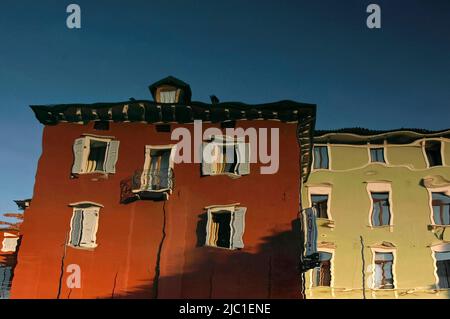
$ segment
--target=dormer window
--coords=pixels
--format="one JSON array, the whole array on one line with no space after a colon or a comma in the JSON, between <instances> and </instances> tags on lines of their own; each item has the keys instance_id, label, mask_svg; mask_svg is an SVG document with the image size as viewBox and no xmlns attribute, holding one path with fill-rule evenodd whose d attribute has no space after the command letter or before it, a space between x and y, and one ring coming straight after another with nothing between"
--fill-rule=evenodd
<instances>
[{"instance_id":1,"label":"dormer window","mask_svg":"<svg viewBox=\"0 0 450 319\"><path fill-rule=\"evenodd\" d=\"M162 86L157 89L156 96L156 102L161 103L178 103L179 99L180 92L181 90L171 86Z\"/></svg>"},{"instance_id":2,"label":"dormer window","mask_svg":"<svg viewBox=\"0 0 450 319\"><path fill-rule=\"evenodd\" d=\"M190 86L186 83L174 77L170 76L149 86L149 89L153 97L155 102L159 103L172 104L188 104L191 99L191 91Z\"/></svg>"}]
</instances>

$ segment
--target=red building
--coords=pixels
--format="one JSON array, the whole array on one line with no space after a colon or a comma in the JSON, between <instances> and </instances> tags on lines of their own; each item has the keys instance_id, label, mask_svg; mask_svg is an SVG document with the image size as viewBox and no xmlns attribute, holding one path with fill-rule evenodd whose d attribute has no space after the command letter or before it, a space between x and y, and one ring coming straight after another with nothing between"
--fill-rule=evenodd
<instances>
[{"instance_id":1,"label":"red building","mask_svg":"<svg viewBox=\"0 0 450 319\"><path fill-rule=\"evenodd\" d=\"M299 192L302 179L308 174L311 139L315 121L315 105L286 101L257 105L238 103L221 103L214 97L211 104L191 101L191 90L185 82L169 77L149 87L155 101L133 100L118 103L72 104L32 107L38 120L44 125L42 156L39 161L33 198L21 228L23 236L11 293L11 298L301 298L301 280L299 266L301 237L298 222L300 207ZM258 132L268 131L268 149L279 147L279 164L276 174L262 174L260 170L268 164L254 153L252 140L226 136L226 128L254 129ZM195 136L214 126L224 134L214 134L202 139L200 144L194 141L180 153L180 145L170 137L178 127ZM197 163L177 162L174 158L189 149L202 160ZM213 161L203 159L200 152L211 146ZM194 120L202 120L202 131L195 132ZM280 140L272 139L276 130ZM225 158L225 151L233 155Z\"/></svg>"}]
</instances>

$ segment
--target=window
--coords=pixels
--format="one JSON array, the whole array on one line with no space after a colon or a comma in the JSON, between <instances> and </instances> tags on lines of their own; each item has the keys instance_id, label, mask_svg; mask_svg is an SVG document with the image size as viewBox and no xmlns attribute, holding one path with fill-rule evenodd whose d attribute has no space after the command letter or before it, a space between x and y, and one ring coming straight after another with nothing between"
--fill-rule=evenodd
<instances>
[{"instance_id":1,"label":"window","mask_svg":"<svg viewBox=\"0 0 450 319\"><path fill-rule=\"evenodd\" d=\"M386 163L385 158L384 152L384 148L371 148L370 151L371 162L382 163Z\"/></svg>"},{"instance_id":2,"label":"window","mask_svg":"<svg viewBox=\"0 0 450 319\"><path fill-rule=\"evenodd\" d=\"M438 285L440 289L446 289L450 288L450 251L447 251L443 252L435 252L436 266L436 272L438 279Z\"/></svg>"},{"instance_id":3,"label":"window","mask_svg":"<svg viewBox=\"0 0 450 319\"><path fill-rule=\"evenodd\" d=\"M394 256L392 252L375 252L374 269L374 289L394 289L393 266Z\"/></svg>"},{"instance_id":4,"label":"window","mask_svg":"<svg viewBox=\"0 0 450 319\"><path fill-rule=\"evenodd\" d=\"M208 209L208 217L206 233L206 246L222 248L234 250L244 248L243 237L245 226L245 218L246 208L233 206L229 207L224 206L222 207L216 206L216 207Z\"/></svg>"},{"instance_id":5,"label":"window","mask_svg":"<svg viewBox=\"0 0 450 319\"><path fill-rule=\"evenodd\" d=\"M0 299L9 299L10 295L11 284L12 274L12 268L11 266L1 265L0 263Z\"/></svg>"},{"instance_id":6,"label":"window","mask_svg":"<svg viewBox=\"0 0 450 319\"><path fill-rule=\"evenodd\" d=\"M379 193L371 192L372 206L371 224L376 227L390 225L391 221L391 216L389 198L389 193Z\"/></svg>"},{"instance_id":7,"label":"window","mask_svg":"<svg viewBox=\"0 0 450 319\"><path fill-rule=\"evenodd\" d=\"M317 218L322 218L327 219L329 218L328 209L328 202L329 196L327 195L316 195L312 194L311 197L311 201L312 207L316 209L316 214Z\"/></svg>"},{"instance_id":8,"label":"window","mask_svg":"<svg viewBox=\"0 0 450 319\"><path fill-rule=\"evenodd\" d=\"M74 153L74 163L72 169L72 174L102 173L115 173L115 167L117 162L118 156L119 141L115 141L107 138L101 138L86 136L82 138L76 139L73 147Z\"/></svg>"},{"instance_id":9,"label":"window","mask_svg":"<svg viewBox=\"0 0 450 319\"><path fill-rule=\"evenodd\" d=\"M319 252L319 258L320 266L317 267L313 269L312 278L312 286L314 287L318 287L322 286L329 287L331 286L331 265L332 253L326 252Z\"/></svg>"},{"instance_id":10,"label":"window","mask_svg":"<svg viewBox=\"0 0 450 319\"><path fill-rule=\"evenodd\" d=\"M18 239L20 238L15 235L10 233L4 233L4 238L2 244L1 252L15 252L18 244Z\"/></svg>"},{"instance_id":11,"label":"window","mask_svg":"<svg viewBox=\"0 0 450 319\"><path fill-rule=\"evenodd\" d=\"M435 225L450 225L450 196L448 196L444 193L432 193L432 199L433 217L433 221Z\"/></svg>"},{"instance_id":12,"label":"window","mask_svg":"<svg viewBox=\"0 0 450 319\"><path fill-rule=\"evenodd\" d=\"M158 87L156 96L157 98L157 102L160 103L178 103L180 93L180 89L178 89L174 87L166 85Z\"/></svg>"},{"instance_id":13,"label":"window","mask_svg":"<svg viewBox=\"0 0 450 319\"><path fill-rule=\"evenodd\" d=\"M153 192L166 191L172 189L173 185L172 180L173 175L172 173L173 163L172 159L175 151L175 146L146 146L145 163L143 172L141 176L141 181L140 190L143 191Z\"/></svg>"},{"instance_id":14,"label":"window","mask_svg":"<svg viewBox=\"0 0 450 319\"><path fill-rule=\"evenodd\" d=\"M425 148L426 156L428 161L429 167L440 166L442 165L441 148L441 142L439 141L427 141L425 144Z\"/></svg>"},{"instance_id":15,"label":"window","mask_svg":"<svg viewBox=\"0 0 450 319\"><path fill-rule=\"evenodd\" d=\"M73 247L88 248L93 248L97 247L96 239L96 235L98 227L99 213L99 207L92 206L86 205L82 205L83 207L79 206L74 208L73 215L71 221L71 228L70 232L69 245Z\"/></svg>"},{"instance_id":16,"label":"window","mask_svg":"<svg viewBox=\"0 0 450 319\"><path fill-rule=\"evenodd\" d=\"M314 146L314 169L328 169L329 167L328 148L327 146Z\"/></svg>"},{"instance_id":17,"label":"window","mask_svg":"<svg viewBox=\"0 0 450 319\"><path fill-rule=\"evenodd\" d=\"M250 174L250 144L238 139L236 140L230 137L220 136L213 136L210 142L203 142L203 148L202 175L228 175L241 176Z\"/></svg>"}]
</instances>

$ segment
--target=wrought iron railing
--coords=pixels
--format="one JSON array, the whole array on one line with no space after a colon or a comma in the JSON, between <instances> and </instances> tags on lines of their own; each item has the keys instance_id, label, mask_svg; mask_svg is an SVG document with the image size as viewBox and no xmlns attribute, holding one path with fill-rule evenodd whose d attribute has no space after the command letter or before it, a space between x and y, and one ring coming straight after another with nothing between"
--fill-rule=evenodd
<instances>
[{"instance_id":1,"label":"wrought iron railing","mask_svg":"<svg viewBox=\"0 0 450 319\"><path fill-rule=\"evenodd\" d=\"M174 188L175 182L174 174L172 169L170 169L165 172L157 172L149 170L144 170L140 169L135 171L131 177L121 181L120 185L121 189L121 203L126 203L141 199L151 199L151 197L146 196L143 194L154 193L159 193L163 195L169 192Z\"/></svg>"},{"instance_id":2,"label":"wrought iron railing","mask_svg":"<svg viewBox=\"0 0 450 319\"><path fill-rule=\"evenodd\" d=\"M162 173L161 171L156 172L149 170L136 170L132 178L132 187L133 191L161 191L173 189L174 181L174 176L173 171L174 170L170 169Z\"/></svg>"}]
</instances>

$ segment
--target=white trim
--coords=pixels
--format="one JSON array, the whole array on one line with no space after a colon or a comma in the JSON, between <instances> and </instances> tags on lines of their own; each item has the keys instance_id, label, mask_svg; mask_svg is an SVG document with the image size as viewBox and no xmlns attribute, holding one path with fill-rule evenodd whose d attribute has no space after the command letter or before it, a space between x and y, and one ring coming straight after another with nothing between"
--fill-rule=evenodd
<instances>
[{"instance_id":1,"label":"white trim","mask_svg":"<svg viewBox=\"0 0 450 319\"><path fill-rule=\"evenodd\" d=\"M320 184L318 185L306 185L306 186L308 190L308 208L312 208L312 195L326 195L328 196L327 205L327 216L329 217L324 220L333 220L331 212L331 201L332 189L332 185L324 184ZM323 218L317 218L320 219L325 219Z\"/></svg>"},{"instance_id":2,"label":"white trim","mask_svg":"<svg viewBox=\"0 0 450 319\"><path fill-rule=\"evenodd\" d=\"M433 199L432 198L433 193L443 193L448 196L450 196L450 184L449 186L445 186L433 188L427 188L428 194L428 202L430 214L430 219L432 227L433 226L442 226L446 227L450 226L450 225L444 225L436 224L435 220L434 219L434 212L432 203Z\"/></svg>"},{"instance_id":3,"label":"white trim","mask_svg":"<svg viewBox=\"0 0 450 319\"><path fill-rule=\"evenodd\" d=\"M77 207L73 207L73 211L72 216L70 222L69 238L68 239L67 246L78 249L91 250L97 247L98 246L97 241L97 233L99 226L99 217L100 207L96 206L90 206L92 207L81 208ZM72 227L75 214L77 210L81 210L83 215L85 211L90 211L96 214L96 221L94 225L93 224L92 237L92 243L89 245L82 245L81 242L82 237L80 237L80 244L79 246L75 246L71 244L72 238L71 239L72 233ZM84 227L84 224L82 224L82 231Z\"/></svg>"},{"instance_id":4,"label":"white trim","mask_svg":"<svg viewBox=\"0 0 450 319\"><path fill-rule=\"evenodd\" d=\"M331 277L330 286L313 286L314 284L314 278L313 272L311 272L309 278L309 289L320 288L331 288L329 289L333 290L335 283L335 248L324 247L319 244L317 252L320 253L320 252L329 253L331 254L330 265L330 275ZM311 270L315 271L313 270L318 267L316 267L311 269Z\"/></svg>"},{"instance_id":5,"label":"white trim","mask_svg":"<svg viewBox=\"0 0 450 319\"><path fill-rule=\"evenodd\" d=\"M385 167L391 166L388 160L387 155L387 144L385 140L384 144L367 144L368 158L368 164L371 165L380 165L387 166ZM384 162L374 162L372 161L371 150L374 149L383 149L383 156Z\"/></svg>"},{"instance_id":6,"label":"white trim","mask_svg":"<svg viewBox=\"0 0 450 319\"><path fill-rule=\"evenodd\" d=\"M346 169L333 169L331 162L331 148L338 147L363 148L367 148L368 144L355 145L355 144L336 144L331 143L327 144L313 144L319 146L323 146L327 145L329 152L329 167L328 171L334 172L347 172L364 169L373 164L380 165L384 167L405 168L411 171L416 172L420 172L425 171L430 169L427 160L426 153L424 153L422 142L426 140L430 140L430 138L425 139L425 138L406 144L389 144L385 142L384 146L385 148L385 157L386 163L371 163L370 152L368 155L368 162L360 166L350 168ZM426 168L414 168L413 164L392 164L389 159L389 148L397 148L399 147L414 147L421 148L422 155L425 159ZM445 146L450 143L450 139L444 138L431 138L431 140L440 140L442 143L441 154L442 152L442 158L443 166L434 166L439 168L442 167L448 167L450 164L445 161L444 152L445 154ZM311 170L311 172L322 171L327 171L326 169L314 169L314 151L312 155L313 160Z\"/></svg>"},{"instance_id":7,"label":"white trim","mask_svg":"<svg viewBox=\"0 0 450 319\"><path fill-rule=\"evenodd\" d=\"M444 148L444 138L429 138L421 140L422 152L425 159L427 169L431 169L437 167L444 167L446 166ZM440 147L441 159L442 165L439 165L430 167L430 165L427 154L426 153L426 143L431 141L435 141L440 142Z\"/></svg>"},{"instance_id":8,"label":"white trim","mask_svg":"<svg viewBox=\"0 0 450 319\"><path fill-rule=\"evenodd\" d=\"M392 187L390 181L371 181L366 183L366 189L370 202L370 207L368 216L369 222L369 226L375 229L382 228L387 226L394 227L394 211L393 207L394 205L392 193ZM377 193L389 193L389 206L390 220L389 225L375 226L372 224L373 204L372 192Z\"/></svg>"},{"instance_id":9,"label":"white trim","mask_svg":"<svg viewBox=\"0 0 450 319\"><path fill-rule=\"evenodd\" d=\"M137 190L133 192L138 192L142 191L142 188L144 184L143 182L145 179L145 172L149 170L150 169L151 159L151 150L170 150L169 161L169 168L173 170L174 168L174 162L177 146L177 144L170 144L166 145L146 145L145 148L145 155L143 170L141 177L141 190ZM152 190L152 192L165 192L169 191L170 194L172 190L169 186L169 188L167 188L156 190Z\"/></svg>"},{"instance_id":10,"label":"white trim","mask_svg":"<svg viewBox=\"0 0 450 319\"><path fill-rule=\"evenodd\" d=\"M314 142L312 149L312 164L311 171L317 172L320 171L328 171L332 170L332 169L331 148L329 143L325 144L315 144ZM327 148L328 164L328 168L314 168L315 160L315 148L316 146L321 147L325 147Z\"/></svg>"},{"instance_id":11,"label":"white trim","mask_svg":"<svg viewBox=\"0 0 450 319\"><path fill-rule=\"evenodd\" d=\"M446 242L431 246L431 256L433 260L434 272L435 280L436 284L436 289L441 289L439 285L439 277L437 273L437 264L436 253L449 252L450 252L450 243L444 243Z\"/></svg>"},{"instance_id":12,"label":"white trim","mask_svg":"<svg viewBox=\"0 0 450 319\"><path fill-rule=\"evenodd\" d=\"M82 202L77 202L69 204L68 206L73 207L81 208L80 207L80 206L84 206L88 207L90 206L104 207L104 205L95 202L89 201L80 201Z\"/></svg>"},{"instance_id":13,"label":"white trim","mask_svg":"<svg viewBox=\"0 0 450 319\"><path fill-rule=\"evenodd\" d=\"M105 166L108 155L109 146L110 142L114 139L110 138L106 138L102 136L97 136L89 134L82 134L82 138L84 138L84 143L82 159L80 172L78 174L82 175L93 174L108 174L108 173ZM106 147L104 160L103 165L103 169L104 170L100 171L95 170L90 172L86 172L90 151L90 147L91 141L96 141L103 142L107 144Z\"/></svg>"},{"instance_id":14,"label":"white trim","mask_svg":"<svg viewBox=\"0 0 450 319\"><path fill-rule=\"evenodd\" d=\"M397 276L395 268L396 268L397 254L397 248L395 247L388 247L384 248L380 247L371 247L372 257L372 285L371 289L374 291L392 291L396 289L398 289L396 280ZM384 289L386 288L381 289L375 287L375 261L376 253L392 253L393 258L392 265L392 270L393 288L389 289Z\"/></svg>"}]
</instances>

